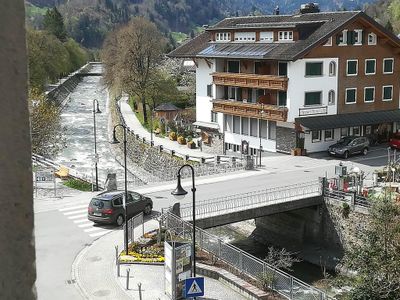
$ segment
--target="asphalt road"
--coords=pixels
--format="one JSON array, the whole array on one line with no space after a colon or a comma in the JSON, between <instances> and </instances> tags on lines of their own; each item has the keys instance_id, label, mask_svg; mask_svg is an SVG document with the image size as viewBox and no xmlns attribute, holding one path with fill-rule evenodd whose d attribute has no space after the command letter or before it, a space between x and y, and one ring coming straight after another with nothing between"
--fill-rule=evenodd
<instances>
[{"instance_id":1,"label":"asphalt road","mask_svg":"<svg viewBox=\"0 0 400 300\"><path fill-rule=\"evenodd\" d=\"M80 223L79 218L84 222L86 207L93 193L81 193L76 195L53 201L46 199L35 201L35 234L37 277L36 285L39 299L59 299L81 299L80 295L72 281L71 268L75 258L82 249L107 232L113 230L121 230L114 227ZM334 168L341 160L350 169L356 166L370 175L376 169L387 163L387 150L385 146L372 148L367 156L354 156L345 161L338 158L334 158L320 153L309 157L297 157L275 154L265 154L262 170L247 171L236 174L228 174L218 177L196 178L196 201L259 190L277 186L293 185L327 175L334 176ZM155 185L137 189L137 191L148 194L153 198L155 211L159 211L163 208L170 206L177 201L170 193L176 187L176 182L171 182L161 185ZM181 203L191 203L191 179L183 180L183 185L189 193Z\"/></svg>"}]
</instances>

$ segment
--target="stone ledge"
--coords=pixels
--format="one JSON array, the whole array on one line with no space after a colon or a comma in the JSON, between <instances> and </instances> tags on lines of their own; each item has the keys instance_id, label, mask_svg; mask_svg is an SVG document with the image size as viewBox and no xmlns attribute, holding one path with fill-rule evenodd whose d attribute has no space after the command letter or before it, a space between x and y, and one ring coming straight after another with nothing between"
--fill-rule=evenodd
<instances>
[{"instance_id":1,"label":"stone ledge","mask_svg":"<svg viewBox=\"0 0 400 300\"><path fill-rule=\"evenodd\" d=\"M270 295L264 291L258 288L229 272L225 270L220 268L199 263L196 263L196 271L200 274L220 281L227 285L231 288L239 293L249 299L256 300L260 299L265 300L270 298Z\"/></svg>"}]
</instances>

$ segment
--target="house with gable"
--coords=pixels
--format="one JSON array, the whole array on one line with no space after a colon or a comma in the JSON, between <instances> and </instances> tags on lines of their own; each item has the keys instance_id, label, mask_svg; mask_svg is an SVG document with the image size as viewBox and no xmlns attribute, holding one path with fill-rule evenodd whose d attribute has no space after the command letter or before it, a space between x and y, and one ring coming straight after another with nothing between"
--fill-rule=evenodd
<instances>
[{"instance_id":1,"label":"house with gable","mask_svg":"<svg viewBox=\"0 0 400 300\"><path fill-rule=\"evenodd\" d=\"M293 15L275 15L226 18L191 40L171 52L169 56L194 60L196 67L196 123L206 130L207 126L213 129L217 128L223 137L223 151L241 151L242 142L246 140L251 154L256 154L259 149L289 153L294 148L303 148L310 152L326 151L328 147L341 137L350 135L375 137L383 141L400 129L399 91L400 59L400 40L394 35L361 11L320 12L316 6Z\"/></svg>"}]
</instances>

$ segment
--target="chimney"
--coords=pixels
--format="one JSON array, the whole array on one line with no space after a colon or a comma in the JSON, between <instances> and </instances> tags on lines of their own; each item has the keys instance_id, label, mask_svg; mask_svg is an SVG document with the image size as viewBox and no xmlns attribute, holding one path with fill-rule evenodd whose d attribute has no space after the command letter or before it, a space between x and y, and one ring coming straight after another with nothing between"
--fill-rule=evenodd
<instances>
[{"instance_id":1,"label":"chimney","mask_svg":"<svg viewBox=\"0 0 400 300\"><path fill-rule=\"evenodd\" d=\"M280 14L279 7L280 6L276 6L276 8L274 10L274 15L279 15Z\"/></svg>"},{"instance_id":2,"label":"chimney","mask_svg":"<svg viewBox=\"0 0 400 300\"><path fill-rule=\"evenodd\" d=\"M300 14L312 13L316 13L320 12L319 6L318 3L308 3L306 4L302 4L300 10Z\"/></svg>"}]
</instances>

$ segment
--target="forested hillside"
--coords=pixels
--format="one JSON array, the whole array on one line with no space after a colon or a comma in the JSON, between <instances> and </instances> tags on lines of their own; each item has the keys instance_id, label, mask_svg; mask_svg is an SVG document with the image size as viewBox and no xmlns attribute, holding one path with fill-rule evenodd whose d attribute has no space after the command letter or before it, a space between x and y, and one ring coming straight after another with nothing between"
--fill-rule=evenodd
<instances>
[{"instance_id":1,"label":"forested hillside","mask_svg":"<svg viewBox=\"0 0 400 300\"><path fill-rule=\"evenodd\" d=\"M256 0L128 0L29 0L30 5L27 14L28 23L35 27L40 29L40 21L44 12L36 7L50 7L56 5L64 18L66 28L70 36L86 47L95 48L101 47L106 33L122 24L124 24L134 16L143 16L156 24L159 29L172 41L171 32L182 32L187 34L194 35L196 30L204 24L212 24L227 16L239 16L251 14L272 14L276 6L279 6L281 14L297 12L302 4L310 1L298 0L276 0L272 1ZM318 3L323 11L331 11L345 9L349 10L362 9L364 5L372 0L322 0Z\"/></svg>"}]
</instances>

